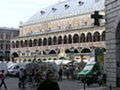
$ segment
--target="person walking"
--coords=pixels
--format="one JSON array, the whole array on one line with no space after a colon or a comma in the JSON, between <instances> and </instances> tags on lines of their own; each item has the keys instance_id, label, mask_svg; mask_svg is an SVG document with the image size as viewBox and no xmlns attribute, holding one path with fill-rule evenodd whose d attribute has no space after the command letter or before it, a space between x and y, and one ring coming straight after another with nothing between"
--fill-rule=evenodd
<instances>
[{"instance_id":1,"label":"person walking","mask_svg":"<svg viewBox=\"0 0 120 90\"><path fill-rule=\"evenodd\" d=\"M56 82L54 76L54 72L50 71L46 74L46 80L41 83L38 87L37 90L60 90L58 83Z\"/></svg>"},{"instance_id":2,"label":"person walking","mask_svg":"<svg viewBox=\"0 0 120 90\"><path fill-rule=\"evenodd\" d=\"M63 72L62 68L60 68L58 73L59 75L59 76L58 80L61 81L62 81L62 78Z\"/></svg>"},{"instance_id":3,"label":"person walking","mask_svg":"<svg viewBox=\"0 0 120 90\"><path fill-rule=\"evenodd\" d=\"M2 70L0 76L1 81L0 88L1 88L3 84L6 89L7 89L7 87L5 81L4 81L6 76L5 75L4 70Z\"/></svg>"},{"instance_id":4,"label":"person walking","mask_svg":"<svg viewBox=\"0 0 120 90\"><path fill-rule=\"evenodd\" d=\"M19 72L19 81L18 86L21 87L25 88L25 84L26 76L26 71L25 70L21 68Z\"/></svg>"}]
</instances>

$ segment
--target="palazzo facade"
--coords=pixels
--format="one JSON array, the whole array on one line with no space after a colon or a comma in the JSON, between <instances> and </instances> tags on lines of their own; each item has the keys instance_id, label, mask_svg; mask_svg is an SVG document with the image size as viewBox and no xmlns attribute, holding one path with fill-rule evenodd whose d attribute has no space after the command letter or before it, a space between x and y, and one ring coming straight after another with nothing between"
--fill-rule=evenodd
<instances>
[{"instance_id":1,"label":"palazzo facade","mask_svg":"<svg viewBox=\"0 0 120 90\"><path fill-rule=\"evenodd\" d=\"M19 30L15 28L14 28L0 27L0 61L4 59L4 60L9 61L10 59L10 43L11 45L10 40L18 36L19 34Z\"/></svg>"},{"instance_id":2,"label":"palazzo facade","mask_svg":"<svg viewBox=\"0 0 120 90\"><path fill-rule=\"evenodd\" d=\"M11 40L11 47L12 47L11 51L12 57L15 57L20 60L23 58L26 60L33 58L44 59L58 59L62 57L68 57L72 55L76 56L74 57L79 57L81 53L85 53L90 52L93 48L94 47L106 48L105 41L105 21L104 17L105 13L105 9L104 0L65 0L67 1L60 2L47 8L43 9L39 11L34 15L26 22L21 25L20 28L20 34L18 38L15 38Z\"/></svg>"}]
</instances>

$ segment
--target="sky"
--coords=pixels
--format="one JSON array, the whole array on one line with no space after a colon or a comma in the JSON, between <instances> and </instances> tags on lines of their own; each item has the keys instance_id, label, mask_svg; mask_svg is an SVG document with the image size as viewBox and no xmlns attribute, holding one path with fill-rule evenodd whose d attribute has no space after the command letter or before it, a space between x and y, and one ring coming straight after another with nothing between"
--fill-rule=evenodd
<instances>
[{"instance_id":1,"label":"sky","mask_svg":"<svg viewBox=\"0 0 120 90\"><path fill-rule=\"evenodd\" d=\"M37 12L43 8L48 7L50 5L52 5L60 1L65 1L63 0L1 0L0 3L0 27L5 27L14 28L18 28L20 24L20 22L24 22L26 21Z\"/></svg>"}]
</instances>

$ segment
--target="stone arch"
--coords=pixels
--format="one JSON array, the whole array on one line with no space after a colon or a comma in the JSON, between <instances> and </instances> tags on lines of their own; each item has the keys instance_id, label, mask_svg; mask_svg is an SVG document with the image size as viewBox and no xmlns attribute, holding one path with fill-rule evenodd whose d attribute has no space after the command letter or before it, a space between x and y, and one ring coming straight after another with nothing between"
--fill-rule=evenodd
<instances>
[{"instance_id":1,"label":"stone arch","mask_svg":"<svg viewBox=\"0 0 120 90\"><path fill-rule=\"evenodd\" d=\"M55 35L53 38L53 45L57 45L57 37Z\"/></svg>"},{"instance_id":2,"label":"stone arch","mask_svg":"<svg viewBox=\"0 0 120 90\"><path fill-rule=\"evenodd\" d=\"M46 46L47 44L47 38L44 38L43 41L43 45Z\"/></svg>"},{"instance_id":3,"label":"stone arch","mask_svg":"<svg viewBox=\"0 0 120 90\"><path fill-rule=\"evenodd\" d=\"M24 43L22 39L20 42L20 46L23 47L24 47Z\"/></svg>"},{"instance_id":4,"label":"stone arch","mask_svg":"<svg viewBox=\"0 0 120 90\"><path fill-rule=\"evenodd\" d=\"M33 41L33 46L37 46L38 42L37 38L36 40L35 38Z\"/></svg>"},{"instance_id":5,"label":"stone arch","mask_svg":"<svg viewBox=\"0 0 120 90\"><path fill-rule=\"evenodd\" d=\"M93 41L96 42L100 41L100 33L99 32L95 32L93 35Z\"/></svg>"},{"instance_id":6,"label":"stone arch","mask_svg":"<svg viewBox=\"0 0 120 90\"><path fill-rule=\"evenodd\" d=\"M70 45L73 41L72 40L72 35L70 33L68 36L68 42Z\"/></svg>"},{"instance_id":7,"label":"stone arch","mask_svg":"<svg viewBox=\"0 0 120 90\"><path fill-rule=\"evenodd\" d=\"M74 34L73 39L73 43L79 43L79 35L78 34Z\"/></svg>"},{"instance_id":8,"label":"stone arch","mask_svg":"<svg viewBox=\"0 0 120 90\"><path fill-rule=\"evenodd\" d=\"M68 48L67 50L66 48L65 53L71 53L71 52Z\"/></svg>"},{"instance_id":9,"label":"stone arch","mask_svg":"<svg viewBox=\"0 0 120 90\"><path fill-rule=\"evenodd\" d=\"M81 53L90 53L92 51L88 48L83 48L85 49L82 49Z\"/></svg>"},{"instance_id":10,"label":"stone arch","mask_svg":"<svg viewBox=\"0 0 120 90\"><path fill-rule=\"evenodd\" d=\"M32 47L33 45L32 46L33 42L30 38L29 43L29 47Z\"/></svg>"},{"instance_id":11,"label":"stone arch","mask_svg":"<svg viewBox=\"0 0 120 90\"><path fill-rule=\"evenodd\" d=\"M66 35L64 37L63 43L66 44L68 43L68 39Z\"/></svg>"},{"instance_id":12,"label":"stone arch","mask_svg":"<svg viewBox=\"0 0 120 90\"><path fill-rule=\"evenodd\" d=\"M101 40L103 41L107 40L105 39L106 35L105 31L103 31L101 36Z\"/></svg>"},{"instance_id":13,"label":"stone arch","mask_svg":"<svg viewBox=\"0 0 120 90\"><path fill-rule=\"evenodd\" d=\"M12 41L12 48L15 48L15 43L16 42Z\"/></svg>"},{"instance_id":14,"label":"stone arch","mask_svg":"<svg viewBox=\"0 0 120 90\"><path fill-rule=\"evenodd\" d=\"M62 44L63 41L62 36L59 36L58 39L58 44Z\"/></svg>"},{"instance_id":15,"label":"stone arch","mask_svg":"<svg viewBox=\"0 0 120 90\"><path fill-rule=\"evenodd\" d=\"M78 49L74 49L74 53L79 53L79 50Z\"/></svg>"},{"instance_id":16,"label":"stone arch","mask_svg":"<svg viewBox=\"0 0 120 90\"><path fill-rule=\"evenodd\" d=\"M48 39L48 45L52 45L52 38L50 36Z\"/></svg>"},{"instance_id":17,"label":"stone arch","mask_svg":"<svg viewBox=\"0 0 120 90\"><path fill-rule=\"evenodd\" d=\"M44 51L43 50L43 55L47 55L48 54Z\"/></svg>"},{"instance_id":18,"label":"stone arch","mask_svg":"<svg viewBox=\"0 0 120 90\"><path fill-rule=\"evenodd\" d=\"M26 39L24 42L24 47L27 47L28 45L28 41Z\"/></svg>"},{"instance_id":19,"label":"stone arch","mask_svg":"<svg viewBox=\"0 0 120 90\"><path fill-rule=\"evenodd\" d=\"M18 53L17 52L13 52L15 53L12 53L13 58L18 57L19 57Z\"/></svg>"},{"instance_id":20,"label":"stone arch","mask_svg":"<svg viewBox=\"0 0 120 90\"><path fill-rule=\"evenodd\" d=\"M16 41L16 48L19 48L19 43L20 45L19 41Z\"/></svg>"},{"instance_id":21,"label":"stone arch","mask_svg":"<svg viewBox=\"0 0 120 90\"><path fill-rule=\"evenodd\" d=\"M52 50L48 53L51 54L56 54L56 51L54 50Z\"/></svg>"},{"instance_id":22,"label":"stone arch","mask_svg":"<svg viewBox=\"0 0 120 90\"><path fill-rule=\"evenodd\" d=\"M92 42L92 34L89 32L88 31L86 38L86 42Z\"/></svg>"},{"instance_id":23,"label":"stone arch","mask_svg":"<svg viewBox=\"0 0 120 90\"><path fill-rule=\"evenodd\" d=\"M86 38L85 39L85 34L83 32L80 37L80 42L83 43L84 43Z\"/></svg>"},{"instance_id":24,"label":"stone arch","mask_svg":"<svg viewBox=\"0 0 120 90\"><path fill-rule=\"evenodd\" d=\"M38 41L38 46L42 46L42 40L41 37Z\"/></svg>"}]
</instances>

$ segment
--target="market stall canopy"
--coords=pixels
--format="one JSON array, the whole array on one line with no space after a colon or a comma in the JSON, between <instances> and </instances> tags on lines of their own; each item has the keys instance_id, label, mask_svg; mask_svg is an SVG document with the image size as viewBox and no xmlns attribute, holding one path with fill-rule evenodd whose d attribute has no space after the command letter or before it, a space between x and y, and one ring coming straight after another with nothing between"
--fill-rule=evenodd
<instances>
[{"instance_id":1,"label":"market stall canopy","mask_svg":"<svg viewBox=\"0 0 120 90\"><path fill-rule=\"evenodd\" d=\"M92 73L92 70L96 63L97 62L88 62L84 68L80 73L77 74L80 75L87 75Z\"/></svg>"}]
</instances>

